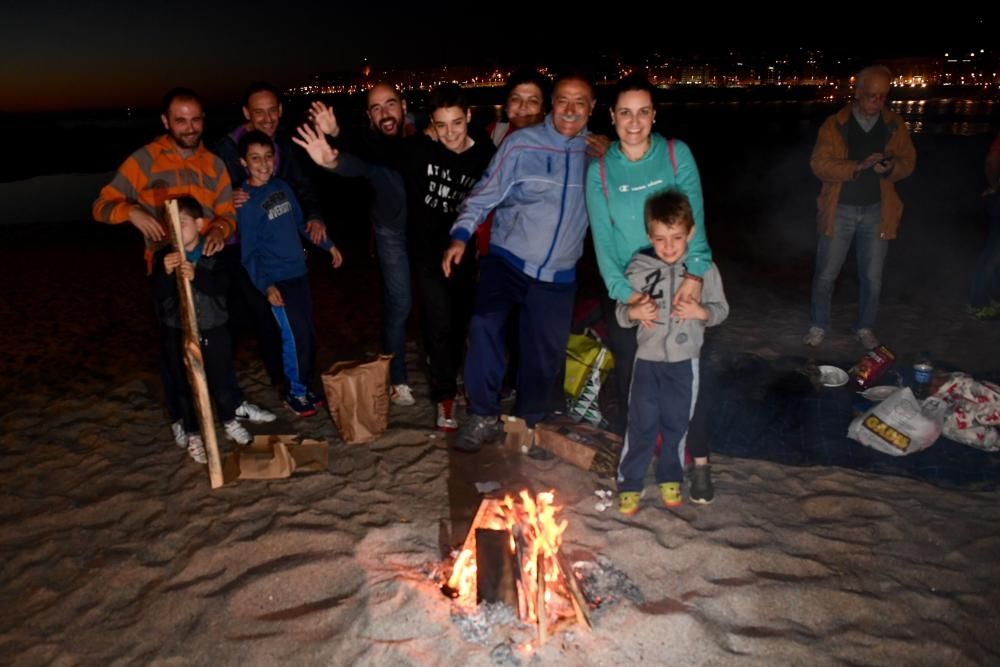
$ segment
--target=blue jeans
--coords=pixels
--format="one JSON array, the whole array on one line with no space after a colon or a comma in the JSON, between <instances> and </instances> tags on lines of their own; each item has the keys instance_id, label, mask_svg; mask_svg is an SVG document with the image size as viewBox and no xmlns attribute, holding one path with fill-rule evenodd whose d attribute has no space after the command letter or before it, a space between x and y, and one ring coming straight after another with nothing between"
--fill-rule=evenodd
<instances>
[{"instance_id":1,"label":"blue jeans","mask_svg":"<svg viewBox=\"0 0 1000 667\"><path fill-rule=\"evenodd\" d=\"M996 289L1000 288L1000 194L992 194L987 202L989 221L989 229L986 243L976 262L970 303L972 307L977 308L989 306Z\"/></svg>"},{"instance_id":2,"label":"blue jeans","mask_svg":"<svg viewBox=\"0 0 1000 667\"><path fill-rule=\"evenodd\" d=\"M411 282L406 233L404 229L398 231L376 226L375 233L377 252L383 277L383 296L384 304L382 338L382 346L384 351L393 355L390 365L390 380L392 385L408 383L406 363L406 322L412 306Z\"/></svg>"},{"instance_id":3,"label":"blue jeans","mask_svg":"<svg viewBox=\"0 0 1000 667\"><path fill-rule=\"evenodd\" d=\"M880 204L868 206L838 205L835 217L832 237L820 235L817 248L817 258L812 290L811 325L826 330L830 328L832 298L835 284L852 243L856 237L856 251L860 289L858 318L854 329L872 329L877 316L884 264L889 242L880 237Z\"/></svg>"}]
</instances>

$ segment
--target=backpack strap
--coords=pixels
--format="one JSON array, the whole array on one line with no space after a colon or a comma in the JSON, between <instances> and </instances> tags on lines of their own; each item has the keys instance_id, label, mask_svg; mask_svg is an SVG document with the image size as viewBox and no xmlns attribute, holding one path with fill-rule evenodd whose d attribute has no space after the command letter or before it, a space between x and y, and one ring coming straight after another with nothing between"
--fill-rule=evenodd
<instances>
[{"instance_id":1,"label":"backpack strap","mask_svg":"<svg viewBox=\"0 0 1000 667\"><path fill-rule=\"evenodd\" d=\"M599 159L599 164L601 181L604 195L606 200L608 199L608 192L606 176L604 156L602 155Z\"/></svg>"},{"instance_id":2,"label":"backpack strap","mask_svg":"<svg viewBox=\"0 0 1000 667\"><path fill-rule=\"evenodd\" d=\"M600 174L603 192L607 203L609 204L609 195L608 191L604 156L602 155L599 159ZM614 221L610 214L610 204L609 207L609 220L612 226L615 225Z\"/></svg>"},{"instance_id":3,"label":"backpack strap","mask_svg":"<svg viewBox=\"0 0 1000 667\"><path fill-rule=\"evenodd\" d=\"M677 164L674 149L674 139L672 138L668 140L669 154L672 166L675 179L677 178L678 172ZM603 161L602 163L602 180L603 178ZM605 190L606 193L606 187Z\"/></svg>"}]
</instances>

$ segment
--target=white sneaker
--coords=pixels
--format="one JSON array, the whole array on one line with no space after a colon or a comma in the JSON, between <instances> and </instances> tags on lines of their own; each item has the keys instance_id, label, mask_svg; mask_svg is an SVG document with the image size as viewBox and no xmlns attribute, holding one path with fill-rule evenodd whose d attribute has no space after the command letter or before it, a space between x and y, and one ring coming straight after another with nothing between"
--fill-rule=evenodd
<instances>
[{"instance_id":1,"label":"white sneaker","mask_svg":"<svg viewBox=\"0 0 1000 667\"><path fill-rule=\"evenodd\" d=\"M454 405L453 399L447 399L437 404L437 414L436 427L438 431L447 432L454 432L458 430L458 424L454 417L453 409Z\"/></svg>"},{"instance_id":2,"label":"white sneaker","mask_svg":"<svg viewBox=\"0 0 1000 667\"><path fill-rule=\"evenodd\" d=\"M856 332L856 337L858 340L866 350L872 350L880 346L880 342L871 329L858 329Z\"/></svg>"},{"instance_id":3,"label":"white sneaker","mask_svg":"<svg viewBox=\"0 0 1000 667\"><path fill-rule=\"evenodd\" d=\"M266 423L276 421L276 415L248 401L244 401L235 411L235 417L238 419L248 420L252 423Z\"/></svg>"},{"instance_id":4,"label":"white sneaker","mask_svg":"<svg viewBox=\"0 0 1000 667\"><path fill-rule=\"evenodd\" d=\"M804 344L811 347L817 347L822 343L825 337L825 330L816 326L812 326L803 339Z\"/></svg>"},{"instance_id":5,"label":"white sneaker","mask_svg":"<svg viewBox=\"0 0 1000 667\"><path fill-rule=\"evenodd\" d=\"M223 424L226 437L240 445L247 445L251 443L253 438L249 431L237 420L233 419Z\"/></svg>"},{"instance_id":6,"label":"white sneaker","mask_svg":"<svg viewBox=\"0 0 1000 667\"><path fill-rule=\"evenodd\" d=\"M401 406L411 406L415 404L415 400L412 393L412 389L406 384L392 385L390 394L390 398L393 404Z\"/></svg>"},{"instance_id":7,"label":"white sneaker","mask_svg":"<svg viewBox=\"0 0 1000 667\"><path fill-rule=\"evenodd\" d=\"M178 420L171 424L171 429L174 440L178 447L186 448L188 444L188 437L184 429L182 420Z\"/></svg>"},{"instance_id":8,"label":"white sneaker","mask_svg":"<svg viewBox=\"0 0 1000 667\"><path fill-rule=\"evenodd\" d=\"M207 464L207 457L203 441L200 434L195 433L193 434L187 434L187 450L190 457L199 464Z\"/></svg>"}]
</instances>

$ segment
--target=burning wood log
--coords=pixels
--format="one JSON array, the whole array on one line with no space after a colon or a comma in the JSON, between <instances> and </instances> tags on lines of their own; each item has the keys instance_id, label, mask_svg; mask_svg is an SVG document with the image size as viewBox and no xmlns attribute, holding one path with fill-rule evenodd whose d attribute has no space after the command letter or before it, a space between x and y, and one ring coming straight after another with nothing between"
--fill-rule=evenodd
<instances>
[{"instance_id":1,"label":"burning wood log","mask_svg":"<svg viewBox=\"0 0 1000 667\"><path fill-rule=\"evenodd\" d=\"M558 552L555 557L557 565L562 573L578 623L588 629L592 629L592 623L589 614L589 608L587 602L580 589L574 573L570 567L568 567L562 554Z\"/></svg>"},{"instance_id":2,"label":"burning wood log","mask_svg":"<svg viewBox=\"0 0 1000 667\"><path fill-rule=\"evenodd\" d=\"M475 531L477 603L484 602L502 602L516 609L518 605L518 598L516 565L510 547L511 536L509 531L483 528L477 528Z\"/></svg>"},{"instance_id":3,"label":"burning wood log","mask_svg":"<svg viewBox=\"0 0 1000 667\"><path fill-rule=\"evenodd\" d=\"M537 595L535 608L537 617L539 647L547 641L549 635L548 620L548 615L546 605L546 589L544 559L544 555L539 553L536 561L537 583Z\"/></svg>"}]
</instances>

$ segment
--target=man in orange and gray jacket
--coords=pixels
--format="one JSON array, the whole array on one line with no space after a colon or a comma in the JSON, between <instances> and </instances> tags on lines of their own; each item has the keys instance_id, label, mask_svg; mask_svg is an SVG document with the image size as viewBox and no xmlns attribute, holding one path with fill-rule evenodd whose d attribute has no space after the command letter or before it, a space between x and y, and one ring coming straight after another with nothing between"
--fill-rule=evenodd
<instances>
[{"instance_id":1,"label":"man in orange and gray jacket","mask_svg":"<svg viewBox=\"0 0 1000 667\"><path fill-rule=\"evenodd\" d=\"M195 92L178 87L165 95L161 120L167 133L136 151L121 165L110 183L103 188L93 206L93 217L100 222L115 224L129 222L142 233L146 241L147 270L154 253L169 241L164 219L164 207L166 200L188 195L198 201L211 216L203 232L205 236L204 256L209 256L222 249L225 239L236 230L236 218L229 175L222 160L207 150L201 142L204 119L203 105Z\"/></svg>"},{"instance_id":2,"label":"man in orange and gray jacket","mask_svg":"<svg viewBox=\"0 0 1000 667\"><path fill-rule=\"evenodd\" d=\"M93 206L92 214L97 221L112 224L130 223L141 232L146 242L147 272L152 273L152 255L170 242L165 223L165 201L187 195L193 197L204 209L208 221L201 231L205 238L202 255L206 257L222 250L225 240L236 229L236 218L229 175L222 160L207 150L201 142L204 120L203 105L194 91L177 87L164 97L161 120L167 133L134 152L119 168L110 183L103 188ZM164 363L161 368L167 406L171 419L174 439L179 446L188 447L188 437L181 422L182 409L180 398L187 382ZM235 416L257 422L274 420L273 415L244 399L233 373L230 382L237 407ZM160 321L162 359L169 359L167 347L177 344L175 335L167 325Z\"/></svg>"},{"instance_id":3,"label":"man in orange and gray jacket","mask_svg":"<svg viewBox=\"0 0 1000 667\"><path fill-rule=\"evenodd\" d=\"M883 66L873 66L860 71L856 78L856 102L827 118L822 126L810 162L811 170L823 182L818 201L818 244L810 313L811 326L803 341L814 348L822 342L830 326L830 311L834 285L853 240L857 239L856 251L860 278L859 312L854 332L866 350L880 345L873 331L878 308L883 268L889 240L895 239L903 208L894 184L911 174L915 165L916 153L903 120L896 114L884 108L891 83L891 72Z\"/></svg>"}]
</instances>

